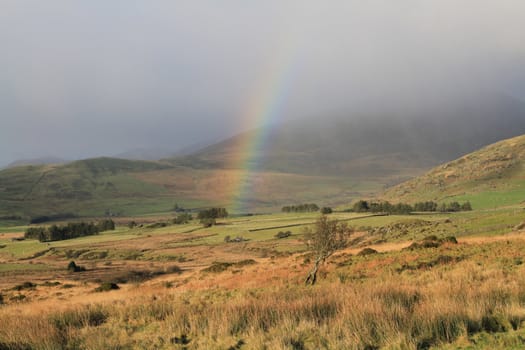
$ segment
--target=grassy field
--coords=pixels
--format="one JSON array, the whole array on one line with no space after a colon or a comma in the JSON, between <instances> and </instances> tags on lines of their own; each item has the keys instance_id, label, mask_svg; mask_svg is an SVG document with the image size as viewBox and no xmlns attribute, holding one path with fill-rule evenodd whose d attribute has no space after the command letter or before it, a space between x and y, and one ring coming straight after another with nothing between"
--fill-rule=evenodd
<instances>
[{"instance_id":1,"label":"grassy field","mask_svg":"<svg viewBox=\"0 0 525 350\"><path fill-rule=\"evenodd\" d=\"M5 227L0 237L0 348L18 349L343 349L521 349L525 343L525 269L525 238L516 227L525 220L523 209L515 206L450 214L372 216L342 212L329 215L356 228L351 244L323 265L317 286L307 287L302 284L312 260L303 239L304 229L314 223L319 214L272 214L237 217L220 220L216 226L205 228L195 222L148 229L153 222L169 222L173 215L119 218L117 230L65 241L43 243L33 240L13 241L23 227ZM459 244L445 243L433 248L409 246L431 235L441 237L456 236ZM84 268L84 272L67 272L67 265L72 260ZM120 289L104 292L94 292L106 283L115 283ZM292 235L282 240L274 236L280 231L290 231ZM133 219L141 226L129 230L125 223ZM225 242L226 236L243 238L238 242ZM375 249L366 256L361 253L365 247Z\"/></svg>"}]
</instances>

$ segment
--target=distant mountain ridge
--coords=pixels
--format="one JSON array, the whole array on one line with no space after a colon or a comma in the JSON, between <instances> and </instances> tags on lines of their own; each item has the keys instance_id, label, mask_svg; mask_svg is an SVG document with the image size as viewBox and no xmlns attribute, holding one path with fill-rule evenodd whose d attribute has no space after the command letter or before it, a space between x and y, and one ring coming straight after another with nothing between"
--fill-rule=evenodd
<instances>
[{"instance_id":1,"label":"distant mountain ridge","mask_svg":"<svg viewBox=\"0 0 525 350\"><path fill-rule=\"evenodd\" d=\"M316 120L290 122L270 129L261 147L248 155L253 167L261 170L303 174L330 175L375 178L413 176L428 168L453 159L496 141L525 133L525 104L518 100L499 95L490 95L477 100L462 101L427 112L423 109L413 109L406 113L393 111L391 116L373 115L340 119L320 118ZM236 136L205 148L186 157L175 157L172 161L187 164L197 164L201 167L233 167L240 153L247 152L242 147L247 144L246 140L255 138L260 131L254 130Z\"/></svg>"}]
</instances>

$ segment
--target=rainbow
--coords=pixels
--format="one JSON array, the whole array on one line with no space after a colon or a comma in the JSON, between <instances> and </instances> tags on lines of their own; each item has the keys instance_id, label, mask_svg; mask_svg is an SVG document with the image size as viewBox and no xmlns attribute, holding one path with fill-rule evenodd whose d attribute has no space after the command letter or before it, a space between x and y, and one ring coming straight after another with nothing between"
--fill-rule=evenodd
<instances>
[{"instance_id":1,"label":"rainbow","mask_svg":"<svg viewBox=\"0 0 525 350\"><path fill-rule=\"evenodd\" d=\"M237 174L231 193L231 201L229 206L234 213L246 213L251 209L247 201L254 188L255 176L259 165L256 155L263 151L268 140L270 130L282 116L285 103L287 99L292 81L298 65L296 58L297 52L294 45L291 41L291 35L281 46L285 49L279 50L262 75L262 79L257 83L251 98L240 114L242 120L247 129L255 125L257 129L247 133L248 136L239 141L237 154L232 161L231 168L242 170Z\"/></svg>"}]
</instances>

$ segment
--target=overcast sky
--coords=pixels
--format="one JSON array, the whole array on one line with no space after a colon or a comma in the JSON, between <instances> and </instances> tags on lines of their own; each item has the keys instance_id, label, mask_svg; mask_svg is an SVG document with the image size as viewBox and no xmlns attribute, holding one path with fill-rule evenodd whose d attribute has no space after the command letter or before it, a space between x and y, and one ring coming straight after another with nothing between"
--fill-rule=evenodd
<instances>
[{"instance_id":1,"label":"overcast sky","mask_svg":"<svg viewBox=\"0 0 525 350\"><path fill-rule=\"evenodd\" d=\"M1 0L0 5L0 166L16 159L51 155L68 159L114 154L135 148L164 148L176 150L185 146L227 136L252 127L258 119L245 114L254 99L279 100L274 121L329 115L335 111L349 114L355 105L399 99L454 89L487 88L501 91L521 98L525 97L525 3L521 0L362 0L298 1L276 0L208 0L79 1Z\"/></svg>"}]
</instances>

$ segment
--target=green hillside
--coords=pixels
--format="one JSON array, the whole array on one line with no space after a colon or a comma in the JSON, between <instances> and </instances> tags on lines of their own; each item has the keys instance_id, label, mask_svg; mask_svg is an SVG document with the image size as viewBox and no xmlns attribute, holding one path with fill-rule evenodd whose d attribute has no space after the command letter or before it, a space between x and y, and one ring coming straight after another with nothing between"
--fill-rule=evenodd
<instances>
[{"instance_id":1,"label":"green hillside","mask_svg":"<svg viewBox=\"0 0 525 350\"><path fill-rule=\"evenodd\" d=\"M245 180L243 169L199 168L156 162L134 161L111 158L99 158L79 161L63 165L27 166L6 169L0 172L0 217L19 216L26 218L44 215L71 214L82 216L100 216L109 213L128 216L172 211L175 204L188 208L196 208L217 205L232 208L240 202L245 209L258 211L279 210L282 205L300 202L316 202L322 205L337 205L345 202L349 198L354 198L373 193L381 188L376 182L364 181L356 181L345 177L325 176L314 176L262 171ZM240 182L252 181L248 197L240 198L238 189Z\"/></svg>"},{"instance_id":2,"label":"green hillside","mask_svg":"<svg viewBox=\"0 0 525 350\"><path fill-rule=\"evenodd\" d=\"M162 188L136 179L134 175L140 173L170 168L172 167L154 162L143 162L109 158L98 158L73 162L65 165L24 166L6 169L0 172L0 213L7 215L35 216L62 213L88 213L96 215L102 215L106 209L111 211L115 203L121 202L126 198L136 200L144 196L151 197L162 193Z\"/></svg>"},{"instance_id":3,"label":"green hillside","mask_svg":"<svg viewBox=\"0 0 525 350\"><path fill-rule=\"evenodd\" d=\"M385 192L383 197L388 200L413 202L423 200L448 201L452 199L462 201L467 200L471 201L475 208L489 208L520 203L525 201L525 134L493 144L433 169L424 175L408 181L391 188Z\"/></svg>"}]
</instances>

